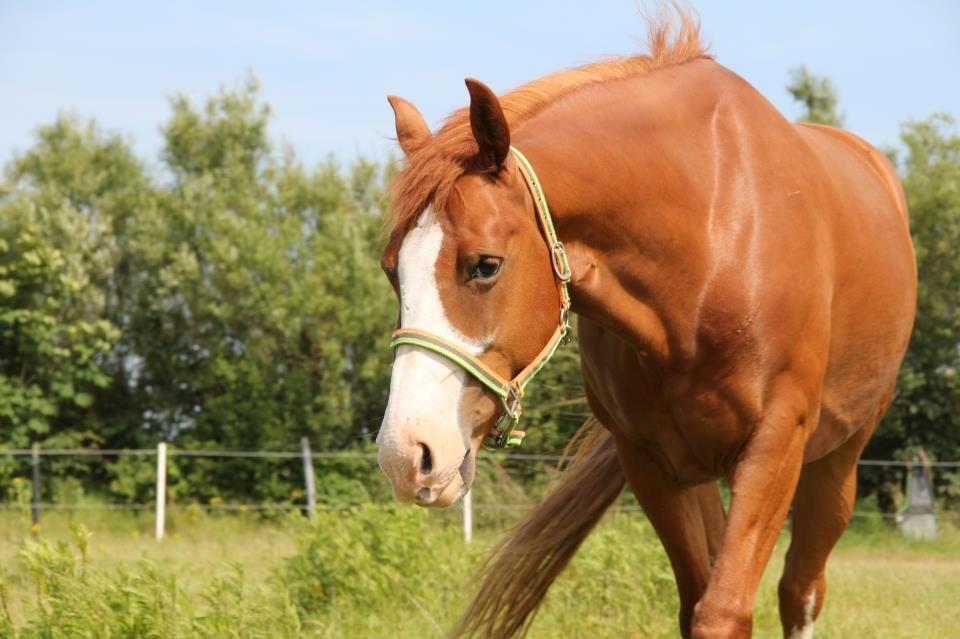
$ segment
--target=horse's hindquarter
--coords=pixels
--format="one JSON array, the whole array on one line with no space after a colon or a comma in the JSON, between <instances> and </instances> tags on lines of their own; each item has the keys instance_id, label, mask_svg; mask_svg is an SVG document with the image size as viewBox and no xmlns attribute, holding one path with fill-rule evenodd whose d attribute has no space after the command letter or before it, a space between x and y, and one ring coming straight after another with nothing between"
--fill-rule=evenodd
<instances>
[{"instance_id":1,"label":"horse's hindquarter","mask_svg":"<svg viewBox=\"0 0 960 639\"><path fill-rule=\"evenodd\" d=\"M849 133L829 127L802 125L796 129L818 157L832 185L833 196L827 200L825 213L834 250L833 292L830 313L830 350L824 379L819 426L808 443L805 455L807 462L817 459L836 447L861 427L872 422L889 398L896 380L897 371L908 343L915 313L916 267L901 190L891 165L878 151Z\"/></svg>"}]
</instances>

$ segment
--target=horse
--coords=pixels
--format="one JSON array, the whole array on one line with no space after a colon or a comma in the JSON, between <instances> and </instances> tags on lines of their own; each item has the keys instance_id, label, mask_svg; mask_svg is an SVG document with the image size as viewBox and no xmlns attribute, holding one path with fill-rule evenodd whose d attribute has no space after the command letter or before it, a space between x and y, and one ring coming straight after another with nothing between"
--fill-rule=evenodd
<instances>
[{"instance_id":1,"label":"horse","mask_svg":"<svg viewBox=\"0 0 960 639\"><path fill-rule=\"evenodd\" d=\"M500 97L479 80L466 79L470 105L454 113L434 134L412 102L391 95L397 138L406 160L392 184L382 265L401 307L387 407L378 439L378 460L399 499L435 507L448 506L470 488L476 456L485 440L502 443L512 429L522 395L521 372L543 364L545 351L561 331L566 305L576 314L584 389L592 415L576 444L576 456L548 495L506 535L485 570L482 585L453 633L509 638L526 632L547 589L628 483L669 556L678 589L680 634L698 639L751 636L755 592L792 505L791 537L778 592L783 633L788 637L810 637L824 603L826 559L852 517L858 459L891 399L914 320L917 276L905 198L894 168L882 153L851 133L827 126L791 123L749 83L714 60L701 43L699 21L681 11L678 17L649 20L649 54L609 60L544 76ZM729 507L720 500L719 480L730 485Z\"/></svg>"}]
</instances>

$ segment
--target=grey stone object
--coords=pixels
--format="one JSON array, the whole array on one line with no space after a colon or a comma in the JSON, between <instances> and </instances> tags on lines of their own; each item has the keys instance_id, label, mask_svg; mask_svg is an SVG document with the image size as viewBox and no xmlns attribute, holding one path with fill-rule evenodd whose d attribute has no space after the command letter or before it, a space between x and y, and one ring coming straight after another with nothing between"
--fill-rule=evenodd
<instances>
[{"instance_id":1,"label":"grey stone object","mask_svg":"<svg viewBox=\"0 0 960 639\"><path fill-rule=\"evenodd\" d=\"M898 520L903 536L909 539L934 539L937 535L938 525L930 467L927 462L926 456L922 454L916 458L908 470L907 485L907 499L906 506L900 513Z\"/></svg>"}]
</instances>

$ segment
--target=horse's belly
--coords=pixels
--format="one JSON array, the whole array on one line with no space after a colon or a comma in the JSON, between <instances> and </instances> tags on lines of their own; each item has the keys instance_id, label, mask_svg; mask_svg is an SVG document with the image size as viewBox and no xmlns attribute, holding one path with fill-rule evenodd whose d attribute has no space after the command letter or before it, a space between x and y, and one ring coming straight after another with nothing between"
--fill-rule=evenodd
<instances>
[{"instance_id":1,"label":"horse's belly","mask_svg":"<svg viewBox=\"0 0 960 639\"><path fill-rule=\"evenodd\" d=\"M888 403L896 382L898 370L909 341L914 313L914 285L912 279L886 271L887 277L872 286L867 282L861 283L855 292L839 295L833 313L829 356L822 387L820 419L806 446L805 461L816 460L840 445L859 429L876 421ZM877 263L877 268L881 270L886 267Z\"/></svg>"},{"instance_id":2,"label":"horse's belly","mask_svg":"<svg viewBox=\"0 0 960 639\"><path fill-rule=\"evenodd\" d=\"M830 225L834 249L834 287L832 296L829 355L823 381L820 420L807 445L805 458L809 461L819 458L844 442L855 432L878 418L881 406L885 406L896 382L897 372L908 343L915 313L916 269L912 245L897 195L895 178L877 152L848 134L815 128L803 131L808 141L821 150L821 156L834 177L842 200L834 210ZM864 149L877 158L864 162Z\"/></svg>"}]
</instances>

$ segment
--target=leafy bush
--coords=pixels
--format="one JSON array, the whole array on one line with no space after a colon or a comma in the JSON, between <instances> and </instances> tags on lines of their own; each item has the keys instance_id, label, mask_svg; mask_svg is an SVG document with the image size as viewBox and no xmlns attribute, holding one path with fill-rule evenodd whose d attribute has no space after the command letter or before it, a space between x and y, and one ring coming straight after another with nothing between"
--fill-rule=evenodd
<instances>
[{"instance_id":1,"label":"leafy bush","mask_svg":"<svg viewBox=\"0 0 960 639\"><path fill-rule=\"evenodd\" d=\"M442 590L454 575L465 576L475 556L463 551L462 538L456 528L432 526L427 512L412 507L392 506L381 507L368 505L350 509L319 511L315 523L303 525L297 535L298 554L285 563L280 575L303 618L337 609L344 610L373 607L387 600L407 604L422 599L425 594Z\"/></svg>"}]
</instances>

